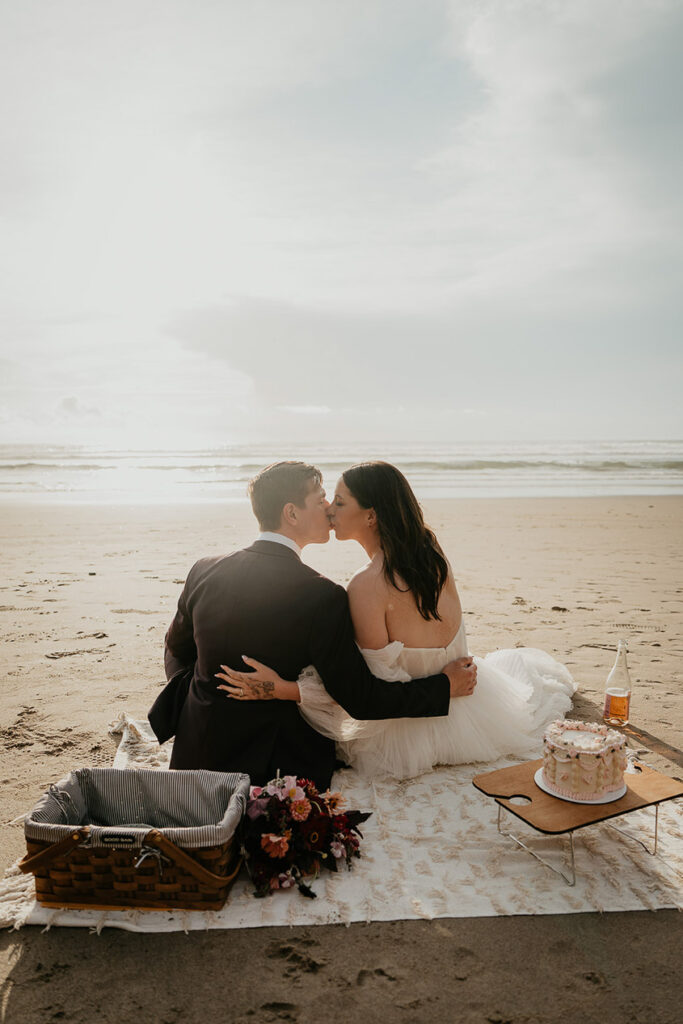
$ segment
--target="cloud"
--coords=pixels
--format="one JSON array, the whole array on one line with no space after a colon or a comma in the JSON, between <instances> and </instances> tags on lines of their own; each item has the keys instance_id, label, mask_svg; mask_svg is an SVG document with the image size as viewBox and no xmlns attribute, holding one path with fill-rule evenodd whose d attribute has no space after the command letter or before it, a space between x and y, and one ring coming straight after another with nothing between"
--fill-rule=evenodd
<instances>
[{"instance_id":1,"label":"cloud","mask_svg":"<svg viewBox=\"0 0 683 1024\"><path fill-rule=\"evenodd\" d=\"M678 243L665 222L663 197L647 183L661 179L662 151L674 152L676 85L680 74L673 40L680 32L681 12L674 3L601 0L452 3L290 4L211 5L198 13L188 2L138 6L128 0L113 12L99 10L95 26L75 3L48 12L28 4L13 15L5 44L3 126L17 137L5 165L18 183L25 180L30 202L8 206L6 245L8 301L24 308L73 312L85 298L98 310L205 307L230 295L260 294L277 301L337 308L422 311L529 292L532 287L554 299L570 286L577 302L592 306L594 275L612 267L601 287L618 291L631 276L625 254L638 249L659 265L676 257ZM34 76L22 74L28 39L35 59ZM680 202L672 173L667 197Z\"/></svg>"},{"instance_id":2,"label":"cloud","mask_svg":"<svg viewBox=\"0 0 683 1024\"><path fill-rule=\"evenodd\" d=\"M244 373L252 383L254 399L262 408L277 409L325 405L335 414L330 421L332 432L372 430L408 438L417 431L465 430L470 438L485 428L487 436L532 436L540 430L553 437L613 436L615 430L651 436L657 420L668 434L678 421L677 382L683 369L683 359L674 326L650 339L646 359L641 338L648 327L646 310L637 315L626 305L619 316L597 308L588 331L581 311L571 308L570 300L558 319L556 307L482 304L473 311L439 311L428 316L328 311L244 297L225 306L187 312L168 325L168 332L190 352L219 361Z\"/></svg>"},{"instance_id":3,"label":"cloud","mask_svg":"<svg viewBox=\"0 0 683 1024\"><path fill-rule=\"evenodd\" d=\"M43 440L54 443L101 444L117 447L189 448L229 442L242 435L241 423L250 408L252 386L247 378L221 360L184 350L176 341L160 334L153 324L119 317L97 321L90 318L53 324L46 334L38 323L23 340L22 353L11 362L11 373L0 382L2 441L32 443Z\"/></svg>"},{"instance_id":4,"label":"cloud","mask_svg":"<svg viewBox=\"0 0 683 1024\"><path fill-rule=\"evenodd\" d=\"M659 263L663 240L666 260L671 254L668 228L659 215L657 199L641 186L649 172L656 172L660 153L639 147L637 130L620 102L620 82L626 76L634 92L639 86L643 62L660 79L664 59L667 81L680 76L674 47L664 41L669 33L681 37L681 12L674 3L644 4L632 0L618 5L610 0L578 0L570 5L532 0L509 4L452 2L451 50L479 79L485 99L452 129L452 143L426 159L423 164L447 196L433 221L435 237L464 238L462 276L453 275L449 289L455 302L471 291L503 297L536 287L551 290L552 301L568 281L572 284L576 302L594 305L590 277L599 272L607 289L623 286L622 267L630 251L646 246L649 259ZM665 121L672 124L676 93L657 92ZM678 188L673 202L681 203Z\"/></svg>"},{"instance_id":5,"label":"cloud","mask_svg":"<svg viewBox=\"0 0 683 1024\"><path fill-rule=\"evenodd\" d=\"M574 0L476 0L321 4L313 0L196 5L183 0L85 10L80 2L66 0L57 7L29 2L3 12L0 36L0 122L8 152L0 172L0 272L5 293L0 308L0 343L7 358L2 423L36 437L59 426L77 438L85 420L75 410L98 409L101 437L141 436L188 442L325 430L425 432L536 431L599 432L683 431L673 380L679 372L681 156L678 104L683 13L675 0ZM59 405L65 396L76 401L71 417Z\"/></svg>"}]
</instances>

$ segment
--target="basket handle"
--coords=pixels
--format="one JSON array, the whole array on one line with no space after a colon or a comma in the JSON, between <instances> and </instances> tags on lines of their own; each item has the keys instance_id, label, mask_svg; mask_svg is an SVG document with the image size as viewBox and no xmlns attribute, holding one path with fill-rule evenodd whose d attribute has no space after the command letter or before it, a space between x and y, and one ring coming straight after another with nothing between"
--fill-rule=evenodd
<instances>
[{"instance_id":1,"label":"basket handle","mask_svg":"<svg viewBox=\"0 0 683 1024\"><path fill-rule=\"evenodd\" d=\"M159 830L151 830L145 838L145 842L156 846L170 859L178 866L183 868L200 882L213 887L222 887L231 882L237 874L242 864L242 858L238 857L234 870L227 876L218 875L210 871L196 861L183 850L168 839Z\"/></svg>"},{"instance_id":2,"label":"basket handle","mask_svg":"<svg viewBox=\"0 0 683 1024\"><path fill-rule=\"evenodd\" d=\"M74 831L58 843L53 844L31 856L27 853L18 865L20 871L24 873L35 873L56 858L68 855L80 842L86 840L88 836L89 829L85 827Z\"/></svg>"}]
</instances>

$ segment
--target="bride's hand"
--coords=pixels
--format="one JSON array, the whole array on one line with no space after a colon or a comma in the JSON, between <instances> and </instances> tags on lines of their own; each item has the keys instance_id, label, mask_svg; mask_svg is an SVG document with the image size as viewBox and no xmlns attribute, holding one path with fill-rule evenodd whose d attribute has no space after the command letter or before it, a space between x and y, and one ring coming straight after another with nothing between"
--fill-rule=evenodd
<instances>
[{"instance_id":1,"label":"bride's hand","mask_svg":"<svg viewBox=\"0 0 683 1024\"><path fill-rule=\"evenodd\" d=\"M252 658L243 655L242 660L248 665L253 666L254 672L243 672L232 669L225 665L221 665L222 673L216 673L216 677L224 681L224 685L218 685L218 689L225 691L227 697L238 700L246 701L279 699L284 700L299 700L299 690L297 684L284 680L276 671Z\"/></svg>"}]
</instances>

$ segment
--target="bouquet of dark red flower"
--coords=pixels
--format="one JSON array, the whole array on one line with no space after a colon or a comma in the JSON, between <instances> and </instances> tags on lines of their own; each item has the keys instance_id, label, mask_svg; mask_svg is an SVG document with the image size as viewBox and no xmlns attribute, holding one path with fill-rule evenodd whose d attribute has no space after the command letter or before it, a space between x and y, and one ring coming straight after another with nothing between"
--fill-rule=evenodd
<instances>
[{"instance_id":1,"label":"bouquet of dark red flower","mask_svg":"<svg viewBox=\"0 0 683 1024\"><path fill-rule=\"evenodd\" d=\"M342 861L350 868L353 857L360 857L359 847L362 836L357 826L371 815L360 811L342 811L343 801L340 793L319 793L312 782L292 776L279 776L264 787L252 786L243 825L242 844L246 863L258 897L269 895L276 890L296 886L303 895L314 899L316 895L304 881L304 877L317 877L323 867L335 872Z\"/></svg>"}]
</instances>

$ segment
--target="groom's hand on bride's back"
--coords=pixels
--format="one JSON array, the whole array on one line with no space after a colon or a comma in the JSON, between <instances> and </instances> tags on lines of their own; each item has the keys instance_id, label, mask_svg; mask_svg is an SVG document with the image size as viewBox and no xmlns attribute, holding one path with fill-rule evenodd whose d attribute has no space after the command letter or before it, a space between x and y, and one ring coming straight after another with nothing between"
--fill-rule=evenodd
<instances>
[{"instance_id":1,"label":"groom's hand on bride's back","mask_svg":"<svg viewBox=\"0 0 683 1024\"><path fill-rule=\"evenodd\" d=\"M472 657L466 656L455 660L447 664L443 670L450 681L450 698L468 696L473 693L476 685L477 668Z\"/></svg>"}]
</instances>

